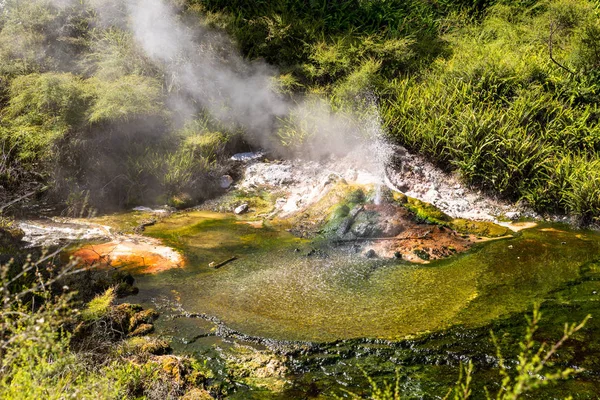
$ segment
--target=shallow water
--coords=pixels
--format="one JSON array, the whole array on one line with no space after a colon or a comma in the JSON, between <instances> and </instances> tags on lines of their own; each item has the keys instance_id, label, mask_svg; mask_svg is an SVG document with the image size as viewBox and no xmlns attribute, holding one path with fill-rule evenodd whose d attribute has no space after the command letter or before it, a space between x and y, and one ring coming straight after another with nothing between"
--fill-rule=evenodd
<instances>
[{"instance_id":1,"label":"shallow water","mask_svg":"<svg viewBox=\"0 0 600 400\"><path fill-rule=\"evenodd\" d=\"M483 385L493 390L499 379L494 348L489 338L490 329L498 334L506 355L514 358L526 324L524 316L539 302L547 317L538 334L538 340L556 341L561 336L563 323L578 321L598 311L600 284L600 236L597 232L572 230L562 225L546 225L524 230L509 238L479 243L469 252L425 265L410 264L405 261L369 259L353 251L351 247L336 248L324 242L299 239L283 229L259 223L249 223L230 215L206 212L192 212L173 215L146 229L145 234L157 238L180 251L186 258L185 267L135 277L140 294L126 300L158 308L162 316L156 323L157 333L171 337L176 352L195 354L215 364L215 370L227 371L219 361L219 354L237 343L249 344L258 349L269 348L286 355L290 373L285 391L260 390L253 386L238 389L237 398L329 398L346 395L345 390L365 394L369 387L364 372L378 382L394 380L399 369L403 398L433 398L444 395L457 378L460 361L473 360L475 365L475 394L483 395ZM542 399L575 394L574 398L593 398L600 387L600 341L595 333L600 327L600 320L592 319L581 333L559 355L559 365L585 368L588 372L532 397ZM233 256L239 258L218 269L210 268L208 263L226 260Z\"/></svg>"},{"instance_id":2,"label":"shallow water","mask_svg":"<svg viewBox=\"0 0 600 400\"><path fill-rule=\"evenodd\" d=\"M468 253L426 265L415 265L393 260L370 260L347 249L339 249L308 242L270 227L249 225L222 214L196 212L175 216L147 229L146 234L163 239L166 243L180 250L188 259L185 268L137 277L137 286L141 289L138 300L147 303L153 298L160 297L177 301L186 312L214 315L230 328L248 335L284 340L296 340L321 342L362 337L388 339L399 339L441 330L457 324L472 327L481 326L501 316L530 309L533 302L543 300L547 294L566 282L577 279L580 274L579 266L600 257L600 235L590 232L574 232L562 227L558 229L536 228L524 231L513 238L480 244ZM209 268L208 263L222 261L232 256L239 256L236 260L218 269Z\"/></svg>"}]
</instances>

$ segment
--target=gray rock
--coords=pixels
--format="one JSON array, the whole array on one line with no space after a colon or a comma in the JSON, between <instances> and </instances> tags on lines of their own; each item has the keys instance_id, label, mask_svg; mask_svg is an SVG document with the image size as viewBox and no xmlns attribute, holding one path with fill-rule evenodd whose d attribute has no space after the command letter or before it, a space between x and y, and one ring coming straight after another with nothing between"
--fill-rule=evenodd
<instances>
[{"instance_id":1,"label":"gray rock","mask_svg":"<svg viewBox=\"0 0 600 400\"><path fill-rule=\"evenodd\" d=\"M234 213L237 215L245 213L248 210L249 206L247 203L245 203L235 208Z\"/></svg>"},{"instance_id":2,"label":"gray rock","mask_svg":"<svg viewBox=\"0 0 600 400\"><path fill-rule=\"evenodd\" d=\"M353 218L347 217L340 224L336 232L338 236L338 237L342 237L349 231L351 226L353 222Z\"/></svg>"},{"instance_id":3,"label":"gray rock","mask_svg":"<svg viewBox=\"0 0 600 400\"><path fill-rule=\"evenodd\" d=\"M401 192L405 192L409 190L410 188L410 186L406 181L400 180L396 182L396 188L400 190Z\"/></svg>"},{"instance_id":4,"label":"gray rock","mask_svg":"<svg viewBox=\"0 0 600 400\"><path fill-rule=\"evenodd\" d=\"M246 162L256 160L260 160L266 155L262 152L246 152L244 153L238 153L233 155L230 159L234 161Z\"/></svg>"},{"instance_id":5,"label":"gray rock","mask_svg":"<svg viewBox=\"0 0 600 400\"><path fill-rule=\"evenodd\" d=\"M233 178L229 175L222 175L220 179L220 187L224 189L226 189L230 187L233 182Z\"/></svg>"},{"instance_id":6,"label":"gray rock","mask_svg":"<svg viewBox=\"0 0 600 400\"><path fill-rule=\"evenodd\" d=\"M370 249L365 253L365 257L370 258L376 258L377 256L376 252L372 249Z\"/></svg>"}]
</instances>

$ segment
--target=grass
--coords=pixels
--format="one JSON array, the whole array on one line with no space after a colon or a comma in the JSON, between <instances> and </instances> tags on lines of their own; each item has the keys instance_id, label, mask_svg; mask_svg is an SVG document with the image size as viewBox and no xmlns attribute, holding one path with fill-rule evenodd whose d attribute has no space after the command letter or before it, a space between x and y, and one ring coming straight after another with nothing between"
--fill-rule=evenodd
<instances>
[{"instance_id":1,"label":"grass","mask_svg":"<svg viewBox=\"0 0 600 400\"><path fill-rule=\"evenodd\" d=\"M365 1L276 0L268 1L187 0L179 3L188 20L229 32L247 60L263 59L279 68L271 87L292 102L306 105L277 121L273 146L314 153L319 149L302 146L317 132L339 143L336 132L358 132L378 113L389 139L429 158L445 169L459 171L465 181L510 199L527 201L540 212L569 212L588 222L598 221L600 210L598 168L600 157L600 21L598 3L590 0L534 0L511 2L503 0ZM229 124L212 120L203 109L166 111L178 90L162 66L152 62L118 21L106 26L84 2L61 8L43 0L24 3L10 0L0 22L0 135L10 164L40 175L36 179L54 183L54 195L61 199L85 192L94 206L108 204L120 207L145 201L156 202L175 196L197 202L207 197L196 183L214 180L225 154L240 145L244 133ZM17 180L15 175L1 177L6 188ZM191 123L181 124L181 116L192 115ZM151 168L161 159L168 161L161 168Z\"/></svg>"},{"instance_id":2,"label":"grass","mask_svg":"<svg viewBox=\"0 0 600 400\"><path fill-rule=\"evenodd\" d=\"M350 109L360 107L361 93L374 92L379 99L379 110L391 140L427 156L444 168L459 171L465 181L513 200L525 200L540 212L570 212L587 222L596 221L600 213L598 202L598 181L595 171L600 149L599 101L600 23L597 3L583 0L552 0L519 2L487 1L466 4L458 1L412 2L311 2L287 0L248 3L213 0L188 1L189 8L206 14L206 23L226 29L236 38L244 54L251 58L262 58L282 68L281 88L324 96L334 105L350 104ZM283 124L280 136L287 145L310 138L311 127L295 123Z\"/></svg>"},{"instance_id":3,"label":"grass","mask_svg":"<svg viewBox=\"0 0 600 400\"><path fill-rule=\"evenodd\" d=\"M448 169L458 169L466 181L497 192L513 200L524 199L541 211L566 211L576 214L589 221L598 218L598 182L592 169L597 164L600 154L600 133L597 84L593 69L597 62L593 57L580 58L574 55L592 51L587 44L599 21L595 4L581 1L538 2L532 8L504 5L497 5L489 9L480 24L469 25L446 36L455 52L449 59L440 59L420 78L408 77L396 80L391 86L392 96L383 103L382 112L392 138L429 157ZM549 58L548 41L554 23L561 27L554 35L554 57L575 74L568 73Z\"/></svg>"},{"instance_id":4,"label":"grass","mask_svg":"<svg viewBox=\"0 0 600 400\"><path fill-rule=\"evenodd\" d=\"M82 312L82 318L86 321L91 321L99 319L107 315L110 310L113 303L116 297L116 295L113 288L110 288L102 294L97 296L88 303L86 308Z\"/></svg>"}]
</instances>

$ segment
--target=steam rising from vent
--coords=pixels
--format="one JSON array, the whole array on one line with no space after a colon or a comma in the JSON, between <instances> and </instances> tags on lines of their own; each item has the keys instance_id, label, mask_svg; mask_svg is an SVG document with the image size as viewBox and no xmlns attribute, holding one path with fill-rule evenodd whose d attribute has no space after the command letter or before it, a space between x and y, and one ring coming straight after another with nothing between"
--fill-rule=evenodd
<instances>
[{"instance_id":1,"label":"steam rising from vent","mask_svg":"<svg viewBox=\"0 0 600 400\"><path fill-rule=\"evenodd\" d=\"M199 29L195 32L190 30L178 20L172 8L166 5L160 0L138 0L128 5L132 29L136 39L150 58L158 62L166 69L170 87L176 88L190 100L204 109L209 111L212 116L223 122L232 122L240 126L258 140L261 146L267 146L270 141L265 138L264 132L273 132L278 118L283 118L288 112L289 105L270 89L270 82L275 72L263 63L246 64L241 57L228 49L228 44L223 37L206 29ZM182 105L181 101L174 104Z\"/></svg>"},{"instance_id":2,"label":"steam rising from vent","mask_svg":"<svg viewBox=\"0 0 600 400\"><path fill-rule=\"evenodd\" d=\"M288 144L287 149L294 147L295 156L316 159L332 154L343 155L361 150L360 161L365 161L365 148L380 140L380 124L375 100L362 98L360 103L364 106L360 113L333 113L327 101L312 97L296 103L273 91L273 83L277 76L276 69L260 61L248 62L239 55L227 37L220 33L202 26L192 28L181 19L174 8L163 0L89 0L95 8L102 23L128 27L147 56L164 71L167 86L169 107L182 122L191 117L201 108L223 124L243 129L255 145L271 150L282 151L281 143ZM298 137L303 137L303 144L295 147L290 143L292 138L297 141ZM378 151L369 148L369 157ZM52 0L61 4L71 0Z\"/></svg>"}]
</instances>

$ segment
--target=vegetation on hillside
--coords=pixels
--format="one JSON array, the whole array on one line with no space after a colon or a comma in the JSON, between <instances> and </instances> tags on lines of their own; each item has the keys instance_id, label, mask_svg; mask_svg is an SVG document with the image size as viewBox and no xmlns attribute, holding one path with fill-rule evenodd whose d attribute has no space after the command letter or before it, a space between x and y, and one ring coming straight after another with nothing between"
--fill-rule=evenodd
<instances>
[{"instance_id":1,"label":"vegetation on hillside","mask_svg":"<svg viewBox=\"0 0 600 400\"><path fill-rule=\"evenodd\" d=\"M598 218L600 211L599 141L600 27L599 4L593 1L571 0L462 2L458 1L412 2L354 1L332 3L315 1L229 2L214 0L194 0L191 7L208 13L208 21L228 30L238 41L248 57L260 57L281 66L287 85L301 91L326 93L334 103L346 100L355 101L365 90L376 93L389 139L428 157L447 170L458 170L466 181L515 200L523 199L540 211L571 212L589 222Z\"/></svg>"},{"instance_id":2,"label":"vegetation on hillside","mask_svg":"<svg viewBox=\"0 0 600 400\"><path fill-rule=\"evenodd\" d=\"M525 200L540 211L571 212L589 223L600 216L600 129L599 125L600 39L599 4L592 0L465 1L461 0L363 1L353 0L340 2L297 0L257 1L186 0L170 3L186 14L188 23L228 32L247 60L263 59L281 70L273 88L294 101L316 96L327 101L334 110L360 112L376 103L389 139L425 155L445 169L459 171L466 181L514 200ZM145 202L170 202L177 205L193 204L213 194L223 153L237 145L240 130L224 120L215 121L199 104L187 120L173 104L181 88L162 66L144 52L123 20L104 21L97 4L117 11L125 5L119 1L67 2L6 0L0 18L0 139L3 151L0 182L6 193L50 185L54 199L70 202L72 211L84 197L98 207L109 208ZM287 147L310 134L311 122L298 124L293 115L280 121L279 138Z\"/></svg>"}]
</instances>

